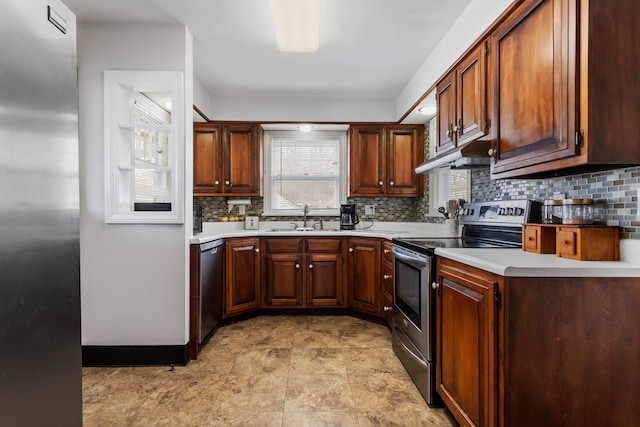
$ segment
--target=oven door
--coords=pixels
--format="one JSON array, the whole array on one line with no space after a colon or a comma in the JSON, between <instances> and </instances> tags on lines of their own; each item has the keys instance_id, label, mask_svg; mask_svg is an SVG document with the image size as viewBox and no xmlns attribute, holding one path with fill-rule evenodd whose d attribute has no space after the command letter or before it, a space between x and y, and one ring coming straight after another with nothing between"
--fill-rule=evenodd
<instances>
[{"instance_id":1,"label":"oven door","mask_svg":"<svg viewBox=\"0 0 640 427\"><path fill-rule=\"evenodd\" d=\"M404 333L419 351L424 358L429 361L433 360L432 349L432 324L433 320L431 279L433 256L421 254L399 246L393 245L393 263L394 297L393 316L394 326Z\"/></svg>"}]
</instances>

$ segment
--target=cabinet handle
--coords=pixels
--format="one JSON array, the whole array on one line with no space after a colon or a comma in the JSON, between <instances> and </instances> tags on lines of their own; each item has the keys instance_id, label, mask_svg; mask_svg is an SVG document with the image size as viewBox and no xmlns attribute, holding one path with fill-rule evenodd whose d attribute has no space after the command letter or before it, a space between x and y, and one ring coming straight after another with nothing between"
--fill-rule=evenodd
<instances>
[{"instance_id":1,"label":"cabinet handle","mask_svg":"<svg viewBox=\"0 0 640 427\"><path fill-rule=\"evenodd\" d=\"M391 252L389 249L384 249L383 252L385 254L387 254Z\"/></svg>"},{"instance_id":2,"label":"cabinet handle","mask_svg":"<svg viewBox=\"0 0 640 427\"><path fill-rule=\"evenodd\" d=\"M355 251L354 250L353 248L349 248L349 252L351 253Z\"/></svg>"},{"instance_id":3,"label":"cabinet handle","mask_svg":"<svg viewBox=\"0 0 640 427\"><path fill-rule=\"evenodd\" d=\"M219 185L220 181L219 183L219 180L215 180L214 183L215 185Z\"/></svg>"},{"instance_id":4,"label":"cabinet handle","mask_svg":"<svg viewBox=\"0 0 640 427\"><path fill-rule=\"evenodd\" d=\"M300 264L296 264L295 266L297 270L298 269L300 268Z\"/></svg>"},{"instance_id":5,"label":"cabinet handle","mask_svg":"<svg viewBox=\"0 0 640 427\"><path fill-rule=\"evenodd\" d=\"M532 241L535 239L532 237L528 237L527 239L528 241Z\"/></svg>"},{"instance_id":6,"label":"cabinet handle","mask_svg":"<svg viewBox=\"0 0 640 427\"><path fill-rule=\"evenodd\" d=\"M256 254L260 252L259 248L255 248L254 250Z\"/></svg>"},{"instance_id":7,"label":"cabinet handle","mask_svg":"<svg viewBox=\"0 0 640 427\"><path fill-rule=\"evenodd\" d=\"M384 279L387 280L392 278L392 275L385 275L387 274L383 275Z\"/></svg>"},{"instance_id":8,"label":"cabinet handle","mask_svg":"<svg viewBox=\"0 0 640 427\"><path fill-rule=\"evenodd\" d=\"M388 312L388 311L392 311L392 307L386 306L384 306L383 309L383 311Z\"/></svg>"},{"instance_id":9,"label":"cabinet handle","mask_svg":"<svg viewBox=\"0 0 640 427\"><path fill-rule=\"evenodd\" d=\"M390 186L394 186L394 181L390 181L389 185L390 183Z\"/></svg>"},{"instance_id":10,"label":"cabinet handle","mask_svg":"<svg viewBox=\"0 0 640 427\"><path fill-rule=\"evenodd\" d=\"M231 184L229 180L227 180L226 182L225 180L225 185L230 186L231 186Z\"/></svg>"},{"instance_id":11,"label":"cabinet handle","mask_svg":"<svg viewBox=\"0 0 640 427\"><path fill-rule=\"evenodd\" d=\"M439 284L438 283L434 281L433 283L432 281L432 285L431 285L434 290L439 288Z\"/></svg>"},{"instance_id":12,"label":"cabinet handle","mask_svg":"<svg viewBox=\"0 0 640 427\"><path fill-rule=\"evenodd\" d=\"M497 143L498 142L494 141L491 148L488 151L488 155L493 158L495 164L496 163L497 163L498 158L498 154Z\"/></svg>"},{"instance_id":13,"label":"cabinet handle","mask_svg":"<svg viewBox=\"0 0 640 427\"><path fill-rule=\"evenodd\" d=\"M383 182L382 180L379 180L378 184L381 188L382 187L384 183Z\"/></svg>"},{"instance_id":14,"label":"cabinet handle","mask_svg":"<svg viewBox=\"0 0 640 427\"><path fill-rule=\"evenodd\" d=\"M313 264L309 264L308 268L311 269L313 269Z\"/></svg>"}]
</instances>

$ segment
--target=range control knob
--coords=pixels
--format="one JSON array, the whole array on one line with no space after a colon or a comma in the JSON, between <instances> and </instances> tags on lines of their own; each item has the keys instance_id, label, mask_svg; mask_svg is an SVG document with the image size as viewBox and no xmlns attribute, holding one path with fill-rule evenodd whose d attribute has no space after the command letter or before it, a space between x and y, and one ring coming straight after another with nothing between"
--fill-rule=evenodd
<instances>
[{"instance_id":1,"label":"range control knob","mask_svg":"<svg viewBox=\"0 0 640 427\"><path fill-rule=\"evenodd\" d=\"M515 215L520 216L522 216L524 213L524 209L519 207L517 208L515 208Z\"/></svg>"}]
</instances>

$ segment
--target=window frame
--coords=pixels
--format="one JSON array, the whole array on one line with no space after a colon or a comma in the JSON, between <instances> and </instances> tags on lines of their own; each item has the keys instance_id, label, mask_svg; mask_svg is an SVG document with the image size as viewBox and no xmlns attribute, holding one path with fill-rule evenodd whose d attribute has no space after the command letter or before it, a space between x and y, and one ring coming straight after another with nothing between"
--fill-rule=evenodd
<instances>
[{"instance_id":1,"label":"window frame","mask_svg":"<svg viewBox=\"0 0 640 427\"><path fill-rule=\"evenodd\" d=\"M339 149L339 158L337 187L338 195L338 206L334 209L310 209L308 216L339 216L339 205L346 203L347 197L348 167L347 160L348 150L347 143L348 145L347 133L344 131L315 131L307 133L302 133L299 131L290 131L282 130L278 131L266 130L264 133L264 163L263 167L264 175L264 187L263 195L264 207L263 216L303 216L302 208L298 209L279 209L275 210L272 208L273 188L272 159L273 140L287 139L299 141L306 140L311 142L315 140L337 140Z\"/></svg>"},{"instance_id":2,"label":"window frame","mask_svg":"<svg viewBox=\"0 0 640 427\"><path fill-rule=\"evenodd\" d=\"M427 217L443 218L442 214L437 211L438 207L443 206L447 209L447 204L438 203L440 198L440 184L443 179L448 179L450 185L451 179L451 173L461 173L466 175L466 195L465 200L469 200L469 196L471 193L471 175L470 170L466 169L437 168L438 169L429 173L429 207ZM446 200L453 199L449 190L449 194L446 196Z\"/></svg>"},{"instance_id":3,"label":"window frame","mask_svg":"<svg viewBox=\"0 0 640 427\"><path fill-rule=\"evenodd\" d=\"M104 127L105 161L105 223L110 224L184 224L184 153L185 143L184 82L183 73L179 71L150 71L104 70ZM167 133L169 140L169 166L146 167L151 170L168 171L170 175L170 211L134 210L132 176L139 167L135 164L133 152L134 148L133 138L135 133L141 131ZM171 101L171 123L167 125L135 124L133 119L131 97L134 92L167 94Z\"/></svg>"}]
</instances>

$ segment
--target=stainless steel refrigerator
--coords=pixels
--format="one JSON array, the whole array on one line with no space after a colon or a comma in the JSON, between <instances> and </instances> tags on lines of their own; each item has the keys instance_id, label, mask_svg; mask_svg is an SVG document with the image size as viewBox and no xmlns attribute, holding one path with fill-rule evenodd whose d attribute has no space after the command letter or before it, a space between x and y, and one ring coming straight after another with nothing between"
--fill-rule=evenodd
<instances>
[{"instance_id":1,"label":"stainless steel refrigerator","mask_svg":"<svg viewBox=\"0 0 640 427\"><path fill-rule=\"evenodd\" d=\"M3 0L0 15L0 426L78 426L82 424L82 372L80 322L78 102L75 16L59 0Z\"/></svg>"}]
</instances>

